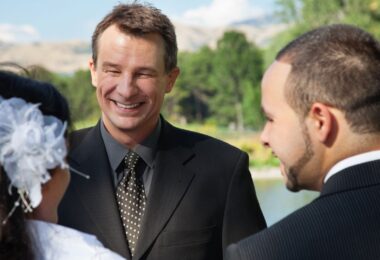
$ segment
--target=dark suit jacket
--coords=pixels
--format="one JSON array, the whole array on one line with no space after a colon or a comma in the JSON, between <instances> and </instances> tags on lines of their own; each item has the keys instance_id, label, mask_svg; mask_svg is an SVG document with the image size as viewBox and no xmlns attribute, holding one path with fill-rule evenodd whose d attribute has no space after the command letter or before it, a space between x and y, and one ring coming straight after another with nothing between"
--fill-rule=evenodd
<instances>
[{"instance_id":1,"label":"dark suit jacket","mask_svg":"<svg viewBox=\"0 0 380 260\"><path fill-rule=\"evenodd\" d=\"M323 187L320 195L316 200L285 218L267 229L228 247L227 254L227 259L231 260L250 259L351 259L380 259L380 161L374 161L348 168L337 174L332 176Z\"/></svg>"},{"instance_id":2,"label":"dark suit jacket","mask_svg":"<svg viewBox=\"0 0 380 260\"><path fill-rule=\"evenodd\" d=\"M261 212L248 168L248 158L247 154L223 142L210 137L176 128L163 120L156 158L156 164L149 194L141 232L133 259L222 259L223 250L231 243L235 242L266 227L265 221ZM95 235L106 247L131 259L118 210L110 167L98 123L96 127L75 132L71 139L71 151L68 158L71 166L91 176L89 181L73 173L71 182L59 209L59 223Z\"/></svg>"}]
</instances>

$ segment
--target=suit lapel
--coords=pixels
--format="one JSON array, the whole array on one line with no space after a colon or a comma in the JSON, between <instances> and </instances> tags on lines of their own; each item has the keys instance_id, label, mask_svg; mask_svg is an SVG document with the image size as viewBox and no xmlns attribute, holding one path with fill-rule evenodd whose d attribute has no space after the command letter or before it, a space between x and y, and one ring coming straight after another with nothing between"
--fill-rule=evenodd
<instances>
[{"instance_id":1,"label":"suit lapel","mask_svg":"<svg viewBox=\"0 0 380 260\"><path fill-rule=\"evenodd\" d=\"M173 127L163 120L164 122L155 161L156 162L151 190L149 194L146 211L143 219L142 228L137 245L135 254L133 259L140 259L152 244L163 229L170 218L186 192L195 174L188 170L185 165L194 155L193 151L187 147L181 146L181 142L176 140L177 136Z\"/></svg>"},{"instance_id":2,"label":"suit lapel","mask_svg":"<svg viewBox=\"0 0 380 260\"><path fill-rule=\"evenodd\" d=\"M90 130L81 144L72 151L69 157L70 163L73 167L85 173L91 175L89 181L72 173L72 178L78 178L72 182L75 186L75 190L78 197L93 223L92 223L98 230L98 234L103 237L102 241L105 241L106 246L110 245L114 248L119 248L119 252L125 252L126 255L130 255L125 238L121 221L119 215L111 173L111 169L101 135L99 122L97 126Z\"/></svg>"}]
</instances>

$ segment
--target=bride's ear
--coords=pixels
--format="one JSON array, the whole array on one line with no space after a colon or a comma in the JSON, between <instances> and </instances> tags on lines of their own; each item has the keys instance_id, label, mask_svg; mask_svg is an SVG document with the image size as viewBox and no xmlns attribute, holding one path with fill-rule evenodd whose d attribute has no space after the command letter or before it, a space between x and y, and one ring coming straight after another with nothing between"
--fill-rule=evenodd
<instances>
[{"instance_id":1,"label":"bride's ear","mask_svg":"<svg viewBox=\"0 0 380 260\"><path fill-rule=\"evenodd\" d=\"M65 193L70 181L70 174L67 169L62 169L59 167L49 171L51 178L49 181L41 185L42 200L39 206L34 209L32 213L28 214L28 218L45 221L53 223L57 223L58 219L58 207Z\"/></svg>"}]
</instances>

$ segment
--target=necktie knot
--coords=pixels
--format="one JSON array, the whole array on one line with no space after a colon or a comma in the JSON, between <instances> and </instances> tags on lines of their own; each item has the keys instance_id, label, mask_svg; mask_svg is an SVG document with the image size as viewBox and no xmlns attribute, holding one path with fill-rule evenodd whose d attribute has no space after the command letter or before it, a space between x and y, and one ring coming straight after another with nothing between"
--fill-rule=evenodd
<instances>
[{"instance_id":1,"label":"necktie knot","mask_svg":"<svg viewBox=\"0 0 380 260\"><path fill-rule=\"evenodd\" d=\"M131 151L124 157L124 161L125 167L129 170L134 170L139 159L139 155L136 153L132 151Z\"/></svg>"}]
</instances>

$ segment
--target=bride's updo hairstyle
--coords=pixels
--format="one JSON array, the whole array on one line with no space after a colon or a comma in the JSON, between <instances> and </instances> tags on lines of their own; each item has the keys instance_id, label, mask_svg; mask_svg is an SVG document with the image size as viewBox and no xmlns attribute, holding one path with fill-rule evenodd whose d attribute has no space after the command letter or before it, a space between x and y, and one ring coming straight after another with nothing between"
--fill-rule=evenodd
<instances>
[{"instance_id":1,"label":"bride's updo hairstyle","mask_svg":"<svg viewBox=\"0 0 380 260\"><path fill-rule=\"evenodd\" d=\"M19 197L16 189L10 185L10 181L2 165L0 165L0 259L34 259L31 243L30 239L26 230L25 215L22 206L14 207L16 201ZM39 104L38 109L45 115L50 115L59 119L63 122L70 122L70 116L68 104L66 100L53 85L20 76L12 72L4 71L0 69L0 95L4 100L14 97L20 98L29 103ZM7 218L12 210L14 210L9 218ZM0 139L2 137L0 131Z\"/></svg>"}]
</instances>

